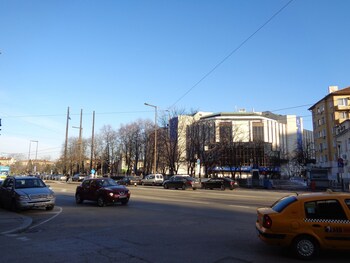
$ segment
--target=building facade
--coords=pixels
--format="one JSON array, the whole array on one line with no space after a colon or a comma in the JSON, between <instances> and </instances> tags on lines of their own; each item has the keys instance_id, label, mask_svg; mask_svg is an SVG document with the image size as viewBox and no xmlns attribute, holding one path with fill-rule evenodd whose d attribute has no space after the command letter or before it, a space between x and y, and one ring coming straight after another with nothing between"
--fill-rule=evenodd
<instances>
[{"instance_id":1,"label":"building facade","mask_svg":"<svg viewBox=\"0 0 350 263\"><path fill-rule=\"evenodd\" d=\"M323 168L328 170L328 180L337 180L339 183L339 171L338 166L339 152L336 133L337 128L345 121L349 119L350 105L350 87L339 90L337 86L330 86L328 89L328 94L308 109L312 112L313 127L316 161L316 167Z\"/></svg>"},{"instance_id":2,"label":"building facade","mask_svg":"<svg viewBox=\"0 0 350 263\"><path fill-rule=\"evenodd\" d=\"M337 143L338 155L337 165L338 171L336 180L340 182L341 182L342 186L348 189L349 189L350 175L350 164L349 160L350 154L350 120L346 120L337 126L335 130Z\"/></svg>"},{"instance_id":3,"label":"building facade","mask_svg":"<svg viewBox=\"0 0 350 263\"><path fill-rule=\"evenodd\" d=\"M199 166L203 163L201 159L206 159L197 150L196 153L189 153L189 142L196 136L191 127L202 125L198 134L202 134L202 139L196 147L200 149L211 150L215 148L215 144L221 143L227 140L227 143L234 143L237 150L237 155L240 159L239 163L245 170L250 169L254 166L267 167L276 165L271 163L272 157L280 159L287 159L295 153L296 148L301 147L306 144L305 139L309 144L313 142L312 132L303 129L303 122L302 118L292 115L277 115L270 112L247 112L243 110L238 112L223 112L219 113L203 112L199 112L192 116L179 116L172 120L170 126L170 135L177 137L182 146L186 149L183 153L183 159L197 158ZM188 169L184 163L180 168L180 172L185 173ZM207 136L203 136L204 132Z\"/></svg>"}]
</instances>

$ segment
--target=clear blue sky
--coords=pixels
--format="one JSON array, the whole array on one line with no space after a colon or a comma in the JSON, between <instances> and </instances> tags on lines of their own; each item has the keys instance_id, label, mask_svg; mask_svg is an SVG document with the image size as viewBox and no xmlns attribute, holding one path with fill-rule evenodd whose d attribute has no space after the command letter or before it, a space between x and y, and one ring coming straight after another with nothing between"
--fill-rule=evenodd
<instances>
[{"instance_id":1,"label":"clear blue sky","mask_svg":"<svg viewBox=\"0 0 350 263\"><path fill-rule=\"evenodd\" d=\"M141 118L154 120L154 112L152 108L144 106L144 101L158 106L160 110L174 106L179 109L219 112L231 112L241 108L258 111L270 110L276 113L303 116L305 128L312 129L311 115L307 108L325 96L329 85L337 85L341 88L350 87L349 60L350 0L295 0L278 13L290 0L182 0L76 1L60 0L52 1L36 0L30 1L0 0L0 117L2 121L0 140L0 156L10 153L28 154L30 140L38 140L38 158L48 156L57 157L64 143L67 107L71 107L71 126L79 126L79 110L83 108L83 137L91 137L92 111L96 112L96 133L104 125L110 125L116 129L122 124L126 124ZM79 130L70 127L69 136L78 136ZM37 146L32 143L32 150ZM263 26L272 17L271 21Z\"/></svg>"}]
</instances>

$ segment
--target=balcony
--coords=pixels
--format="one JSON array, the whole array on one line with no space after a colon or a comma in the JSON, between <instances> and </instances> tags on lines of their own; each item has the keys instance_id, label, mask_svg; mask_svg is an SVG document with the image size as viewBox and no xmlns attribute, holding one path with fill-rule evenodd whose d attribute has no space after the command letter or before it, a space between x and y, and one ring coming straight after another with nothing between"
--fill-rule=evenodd
<instances>
[{"instance_id":1,"label":"balcony","mask_svg":"<svg viewBox=\"0 0 350 263\"><path fill-rule=\"evenodd\" d=\"M350 105L338 105L336 106L335 107L336 112L337 111L341 111L350 110Z\"/></svg>"}]
</instances>

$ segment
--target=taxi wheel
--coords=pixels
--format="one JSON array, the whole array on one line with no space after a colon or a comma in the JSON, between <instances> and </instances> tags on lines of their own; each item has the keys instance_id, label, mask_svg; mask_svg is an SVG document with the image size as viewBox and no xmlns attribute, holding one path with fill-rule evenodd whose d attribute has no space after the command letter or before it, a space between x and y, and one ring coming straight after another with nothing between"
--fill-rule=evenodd
<instances>
[{"instance_id":1,"label":"taxi wheel","mask_svg":"<svg viewBox=\"0 0 350 263\"><path fill-rule=\"evenodd\" d=\"M319 250L319 247L317 241L313 238L309 236L301 236L297 238L296 238L293 243L293 249L296 256L300 259L311 259L317 255Z\"/></svg>"}]
</instances>

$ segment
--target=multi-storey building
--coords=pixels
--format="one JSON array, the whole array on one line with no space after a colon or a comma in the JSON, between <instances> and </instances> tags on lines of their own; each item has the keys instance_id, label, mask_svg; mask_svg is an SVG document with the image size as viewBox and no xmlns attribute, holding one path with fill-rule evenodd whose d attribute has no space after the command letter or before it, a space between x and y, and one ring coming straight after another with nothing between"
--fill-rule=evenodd
<instances>
[{"instance_id":1,"label":"multi-storey building","mask_svg":"<svg viewBox=\"0 0 350 263\"><path fill-rule=\"evenodd\" d=\"M345 120L345 121L340 124L340 125L336 127L335 131L338 151L338 173L337 180L341 182L343 186L349 189L350 175L350 162L348 161L350 157L350 120Z\"/></svg>"},{"instance_id":2,"label":"multi-storey building","mask_svg":"<svg viewBox=\"0 0 350 263\"><path fill-rule=\"evenodd\" d=\"M240 143L240 147L244 144L245 149L248 149L240 160L244 165L252 166L255 158L258 159L258 155L248 151L256 151L256 146L252 146L252 143L262 143L262 156L259 157L259 166L268 165L264 156L270 153L278 154L278 158L283 159L288 159L293 155L298 147L301 148L306 145L305 138L310 144L313 140L311 130L309 133L303 129L303 122L302 118L291 115L277 115L270 112L248 112L241 110L242 111L227 113L223 112L221 113L199 112L192 116L179 116L171 120L170 127L170 136L178 138L179 145L188 151L182 151L183 159L189 159L188 146L188 142L194 134L184 127L189 127L200 124L208 127L207 131L208 137L202 140L200 148L205 149L216 143L222 142L229 137L229 141L235 143ZM180 166L180 172L185 172L187 169L184 164ZM309 135L304 138L304 134Z\"/></svg>"},{"instance_id":3,"label":"multi-storey building","mask_svg":"<svg viewBox=\"0 0 350 263\"><path fill-rule=\"evenodd\" d=\"M349 120L350 104L349 102L350 98L350 87L339 90L337 86L329 86L329 94L317 102L311 107L308 109L312 112L314 139L315 145L316 165L317 167L327 169L328 171L328 180L337 180L339 183L339 178L338 159L340 158L339 153L336 132L337 127L346 120Z\"/></svg>"}]
</instances>

